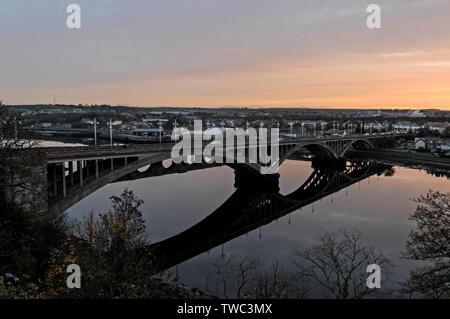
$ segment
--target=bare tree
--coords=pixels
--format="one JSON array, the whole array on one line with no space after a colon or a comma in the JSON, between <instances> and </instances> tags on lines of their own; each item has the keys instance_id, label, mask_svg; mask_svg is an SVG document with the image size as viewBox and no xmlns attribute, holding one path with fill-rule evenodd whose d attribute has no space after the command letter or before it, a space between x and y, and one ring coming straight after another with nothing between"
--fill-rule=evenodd
<instances>
[{"instance_id":1,"label":"bare tree","mask_svg":"<svg viewBox=\"0 0 450 319\"><path fill-rule=\"evenodd\" d=\"M215 290L216 295L224 298L228 298L228 290L232 286L228 287L228 283L229 283L232 275L234 266L233 263L234 256L232 255L229 256L224 253L222 253L217 260L215 260L213 264L215 269L216 282L216 292Z\"/></svg>"},{"instance_id":2,"label":"bare tree","mask_svg":"<svg viewBox=\"0 0 450 319\"><path fill-rule=\"evenodd\" d=\"M276 299L299 298L304 298L307 292L307 288L303 283L296 279L294 275L287 271L281 269L278 262L276 262L270 267L259 271L255 271L251 277L248 283L244 288L242 295L243 298L256 299Z\"/></svg>"},{"instance_id":3,"label":"bare tree","mask_svg":"<svg viewBox=\"0 0 450 319\"><path fill-rule=\"evenodd\" d=\"M238 265L237 282L237 298L241 298L242 297L242 293L245 288L248 284L248 283L251 279L252 274L256 271L260 264L259 260L251 259L248 258L248 257L244 257L246 258L241 259Z\"/></svg>"},{"instance_id":4,"label":"bare tree","mask_svg":"<svg viewBox=\"0 0 450 319\"><path fill-rule=\"evenodd\" d=\"M296 298L303 298L306 294L305 286L298 281L293 274L281 269L277 261L269 267L263 266L259 260L247 257L229 256L222 254L212 263L215 269L215 273L206 275L206 291L210 292L209 285L211 281L215 278L215 292L216 296L224 298L231 296L235 298L248 299L267 298L265 299Z\"/></svg>"},{"instance_id":5,"label":"bare tree","mask_svg":"<svg viewBox=\"0 0 450 319\"><path fill-rule=\"evenodd\" d=\"M315 284L324 289L326 297L331 297L340 299L353 298L363 298L373 293L375 289L369 289L366 284L367 276L366 270L368 265L373 264L379 265L383 271L384 276L388 275L389 270L392 265L391 261L380 252L376 252L374 248L363 246L360 241L361 233L357 231L350 231L342 230L337 233L327 233L319 237L318 243L311 248L296 251L294 262L297 268L297 277L302 278L309 279Z\"/></svg>"},{"instance_id":6,"label":"bare tree","mask_svg":"<svg viewBox=\"0 0 450 319\"><path fill-rule=\"evenodd\" d=\"M6 106L0 106L0 271L13 271L20 276L29 276L34 279L42 277L48 261L50 251L59 245L64 238L65 226L65 214L51 213L47 211L47 166L45 153L35 147L38 143L24 133L21 129L20 115L9 112Z\"/></svg>"},{"instance_id":7,"label":"bare tree","mask_svg":"<svg viewBox=\"0 0 450 319\"><path fill-rule=\"evenodd\" d=\"M411 273L410 277L403 285L403 291L407 293L419 293L426 297L439 298L450 298L450 193L444 193L430 190L425 194L414 200L419 204L410 219L417 222L417 230L411 231L404 255L405 258L428 262L428 266L420 267Z\"/></svg>"},{"instance_id":8,"label":"bare tree","mask_svg":"<svg viewBox=\"0 0 450 319\"><path fill-rule=\"evenodd\" d=\"M46 176L44 172L45 168L44 154L36 148L39 142L24 135L20 129L20 119L16 116L8 111L5 106L0 106L0 200L7 201L14 201L19 204L16 200L17 196L24 198L26 193L34 199L38 198L47 192L41 186L46 184L45 181Z\"/></svg>"}]
</instances>

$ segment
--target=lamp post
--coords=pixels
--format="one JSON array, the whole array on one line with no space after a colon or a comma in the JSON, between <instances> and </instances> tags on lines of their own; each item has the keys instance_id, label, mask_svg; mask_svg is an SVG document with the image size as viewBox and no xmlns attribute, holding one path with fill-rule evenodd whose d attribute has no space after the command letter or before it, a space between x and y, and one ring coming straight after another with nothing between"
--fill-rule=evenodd
<instances>
[{"instance_id":1,"label":"lamp post","mask_svg":"<svg viewBox=\"0 0 450 319\"><path fill-rule=\"evenodd\" d=\"M17 121L17 117L14 117L14 127L15 137L15 141L19 140L18 139L18 132Z\"/></svg>"},{"instance_id":2,"label":"lamp post","mask_svg":"<svg viewBox=\"0 0 450 319\"><path fill-rule=\"evenodd\" d=\"M96 149L97 147L97 122L95 116L94 118L94 143Z\"/></svg>"},{"instance_id":3,"label":"lamp post","mask_svg":"<svg viewBox=\"0 0 450 319\"><path fill-rule=\"evenodd\" d=\"M175 121L173 123L173 131L175 134L175 141L178 141L178 136L176 130L177 132L177 124L178 124L175 118Z\"/></svg>"},{"instance_id":4,"label":"lamp post","mask_svg":"<svg viewBox=\"0 0 450 319\"><path fill-rule=\"evenodd\" d=\"M161 145L162 141L162 121L161 118L158 122L159 128L159 142Z\"/></svg>"},{"instance_id":5,"label":"lamp post","mask_svg":"<svg viewBox=\"0 0 450 319\"><path fill-rule=\"evenodd\" d=\"M112 150L113 145L113 141L112 126L112 120L110 117L110 146Z\"/></svg>"}]
</instances>

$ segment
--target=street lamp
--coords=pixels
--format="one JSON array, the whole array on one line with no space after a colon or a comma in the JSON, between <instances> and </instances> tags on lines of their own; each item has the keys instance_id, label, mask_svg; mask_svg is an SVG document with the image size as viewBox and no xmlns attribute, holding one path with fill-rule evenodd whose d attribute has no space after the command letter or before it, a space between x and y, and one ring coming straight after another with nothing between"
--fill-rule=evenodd
<instances>
[{"instance_id":1,"label":"street lamp","mask_svg":"<svg viewBox=\"0 0 450 319\"><path fill-rule=\"evenodd\" d=\"M110 126L110 146L112 149L113 145L113 141L112 126L112 120L111 117L109 122Z\"/></svg>"},{"instance_id":2,"label":"street lamp","mask_svg":"<svg viewBox=\"0 0 450 319\"><path fill-rule=\"evenodd\" d=\"M96 149L97 147L97 122L95 116L94 118L94 143Z\"/></svg>"},{"instance_id":3,"label":"street lamp","mask_svg":"<svg viewBox=\"0 0 450 319\"><path fill-rule=\"evenodd\" d=\"M178 141L177 126L178 122L177 124L176 118L175 121L173 123L173 131L175 135L175 141Z\"/></svg>"},{"instance_id":4,"label":"street lamp","mask_svg":"<svg viewBox=\"0 0 450 319\"><path fill-rule=\"evenodd\" d=\"M158 122L159 128L159 142L161 145L162 141L162 121L160 118Z\"/></svg>"}]
</instances>

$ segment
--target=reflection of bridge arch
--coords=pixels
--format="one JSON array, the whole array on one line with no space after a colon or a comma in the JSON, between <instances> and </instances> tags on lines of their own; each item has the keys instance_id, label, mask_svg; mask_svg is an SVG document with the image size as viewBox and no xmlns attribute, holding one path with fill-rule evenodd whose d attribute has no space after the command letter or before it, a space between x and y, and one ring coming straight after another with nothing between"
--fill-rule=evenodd
<instances>
[{"instance_id":1,"label":"reflection of bridge arch","mask_svg":"<svg viewBox=\"0 0 450 319\"><path fill-rule=\"evenodd\" d=\"M316 167L310 177L295 191L287 195L282 195L275 191L276 187L267 187L261 183L253 184L253 187L248 187L249 183L239 187L221 206L203 220L185 231L168 239L156 243L151 246L155 265L160 270L169 268L257 228L311 203L336 192L385 169L385 165L362 163L355 163L341 169L322 167ZM240 173L236 172L236 179Z\"/></svg>"}]
</instances>

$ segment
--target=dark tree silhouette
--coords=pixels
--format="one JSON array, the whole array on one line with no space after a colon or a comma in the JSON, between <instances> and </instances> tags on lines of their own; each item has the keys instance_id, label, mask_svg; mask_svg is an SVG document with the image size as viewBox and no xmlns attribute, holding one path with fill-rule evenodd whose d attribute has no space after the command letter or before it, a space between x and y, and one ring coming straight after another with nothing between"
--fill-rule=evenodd
<instances>
[{"instance_id":1,"label":"dark tree silhouette","mask_svg":"<svg viewBox=\"0 0 450 319\"><path fill-rule=\"evenodd\" d=\"M428 265L420 267L411 273L410 277L403 285L403 291L407 293L421 293L424 297L439 298L450 298L450 193L443 193L431 190L414 200L419 204L415 212L411 215L410 219L417 222L417 230L411 231L404 256L409 259L421 261L425 261Z\"/></svg>"},{"instance_id":2,"label":"dark tree silhouette","mask_svg":"<svg viewBox=\"0 0 450 319\"><path fill-rule=\"evenodd\" d=\"M22 133L20 126L20 118L15 114L10 113L5 106L0 106L0 273L8 272L13 273L20 278L29 277L35 279L43 276L48 260L49 250L58 245L64 233L64 214L50 214L47 210L46 166L45 155L39 149L34 148L39 143Z\"/></svg>"},{"instance_id":3,"label":"dark tree silhouette","mask_svg":"<svg viewBox=\"0 0 450 319\"><path fill-rule=\"evenodd\" d=\"M377 290L368 288L366 282L368 274L366 271L369 264L376 264L380 266L384 278L386 278L392 265L391 261L380 252L376 252L374 247L363 246L360 241L361 233L357 231L350 231L342 230L337 233L326 233L320 237L317 244L307 249L297 250L295 257L294 264L296 265L299 278L303 278L311 280L315 284L324 288L325 297L330 297L340 299L352 298L357 299L366 297L371 294Z\"/></svg>"}]
</instances>

